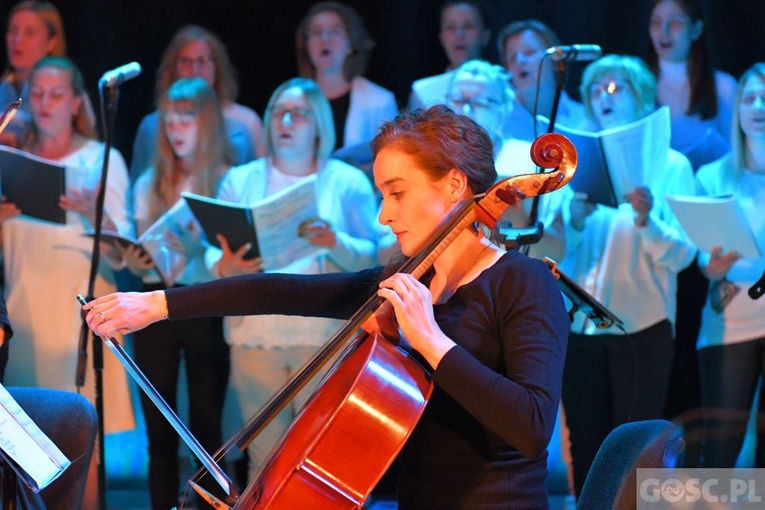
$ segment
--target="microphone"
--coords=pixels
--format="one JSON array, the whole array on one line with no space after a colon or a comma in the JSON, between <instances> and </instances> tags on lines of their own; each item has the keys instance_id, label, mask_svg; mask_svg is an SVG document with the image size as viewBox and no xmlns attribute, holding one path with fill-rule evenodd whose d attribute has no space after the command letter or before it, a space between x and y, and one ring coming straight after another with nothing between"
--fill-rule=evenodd
<instances>
[{"instance_id":1,"label":"microphone","mask_svg":"<svg viewBox=\"0 0 765 510\"><path fill-rule=\"evenodd\" d=\"M575 44L568 46L552 46L545 51L545 56L549 56L554 62L562 61L566 62L571 61L588 61L597 59L602 56L602 50L599 45L591 44Z\"/></svg>"},{"instance_id":2,"label":"microphone","mask_svg":"<svg viewBox=\"0 0 765 510\"><path fill-rule=\"evenodd\" d=\"M758 281L747 291L749 295L752 300L756 300L765 295L765 270L762 275Z\"/></svg>"},{"instance_id":3,"label":"microphone","mask_svg":"<svg viewBox=\"0 0 765 510\"><path fill-rule=\"evenodd\" d=\"M132 62L130 63L104 73L99 82L99 87L108 87L119 86L124 82L134 78L141 74L141 66L136 62Z\"/></svg>"}]
</instances>

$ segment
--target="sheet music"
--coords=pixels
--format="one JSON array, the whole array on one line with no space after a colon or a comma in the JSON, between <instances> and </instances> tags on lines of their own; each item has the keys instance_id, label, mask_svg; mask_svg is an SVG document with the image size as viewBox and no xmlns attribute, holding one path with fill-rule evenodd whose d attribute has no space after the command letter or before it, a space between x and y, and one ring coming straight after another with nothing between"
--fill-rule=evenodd
<instances>
[{"instance_id":1,"label":"sheet music","mask_svg":"<svg viewBox=\"0 0 765 510\"><path fill-rule=\"evenodd\" d=\"M173 286L186 269L188 258L186 253L202 252L201 230L186 201L182 197L146 230L138 239L141 246L151 257L166 286Z\"/></svg>"},{"instance_id":2,"label":"sheet music","mask_svg":"<svg viewBox=\"0 0 765 510\"><path fill-rule=\"evenodd\" d=\"M298 260L323 253L328 250L313 245L305 238L297 236L302 222L319 220L316 192L316 176L312 175L251 206L261 254L266 270L280 269Z\"/></svg>"},{"instance_id":3,"label":"sheet music","mask_svg":"<svg viewBox=\"0 0 765 510\"><path fill-rule=\"evenodd\" d=\"M654 168L664 169L664 165L670 146L671 126L668 106L663 106L651 114L635 122L615 128L605 130L598 132L612 179L616 196L620 203L624 203L624 195L633 191L636 186L644 186L646 181L652 181L651 174Z\"/></svg>"},{"instance_id":4,"label":"sheet music","mask_svg":"<svg viewBox=\"0 0 765 510\"><path fill-rule=\"evenodd\" d=\"M18 474L35 492L39 492L59 476L71 463L66 457L38 427L4 387L0 384L0 449L24 471Z\"/></svg>"},{"instance_id":5,"label":"sheet music","mask_svg":"<svg viewBox=\"0 0 765 510\"><path fill-rule=\"evenodd\" d=\"M715 196L701 196L703 197L670 195L666 197L669 205L683 229L694 244L701 250L710 252L717 246L722 246L725 251L738 251L743 257L756 259L762 256L761 250L744 213L734 194L724 194Z\"/></svg>"},{"instance_id":6,"label":"sheet music","mask_svg":"<svg viewBox=\"0 0 765 510\"><path fill-rule=\"evenodd\" d=\"M652 175L656 171L663 171L670 147L670 131L671 125L668 107L664 106L654 112L634 122L621 126L594 132L572 129L562 125L556 125L555 131L565 135L576 147L580 159L576 174L569 184L573 190L587 194L590 202L615 207L625 202L625 194L646 183L661 179L660 175ZM546 131L550 121L543 117L538 116L539 125Z\"/></svg>"}]
</instances>

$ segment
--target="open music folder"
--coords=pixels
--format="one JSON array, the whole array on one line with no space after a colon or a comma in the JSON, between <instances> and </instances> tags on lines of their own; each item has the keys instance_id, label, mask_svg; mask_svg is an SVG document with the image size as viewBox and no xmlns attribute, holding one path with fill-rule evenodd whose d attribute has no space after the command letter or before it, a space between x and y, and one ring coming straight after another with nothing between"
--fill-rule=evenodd
<instances>
[{"instance_id":1,"label":"open music folder","mask_svg":"<svg viewBox=\"0 0 765 510\"><path fill-rule=\"evenodd\" d=\"M555 131L567 137L575 145L578 155L578 163L576 173L568 184L574 191L585 194L588 202L599 204L614 208L625 202L624 196L639 186L645 185L645 176L650 174L658 161L666 161L670 145L670 119L668 107L664 106L641 119L626 125L594 132L572 129L559 124L555 124ZM540 116L537 120L542 129L546 131L549 124L548 120Z\"/></svg>"},{"instance_id":2,"label":"open music folder","mask_svg":"<svg viewBox=\"0 0 765 510\"><path fill-rule=\"evenodd\" d=\"M200 231L195 219L185 200L181 198L137 238L109 230L102 230L101 235L101 241L113 245L118 245L124 249L128 246L139 247L144 253L149 255L154 263L154 268L166 286L173 286L184 272L187 262L186 253L203 249ZM95 236L95 231L91 229L83 232L85 236Z\"/></svg>"},{"instance_id":3,"label":"open music folder","mask_svg":"<svg viewBox=\"0 0 765 510\"><path fill-rule=\"evenodd\" d=\"M42 490L62 474L71 462L32 420L5 388L0 383L0 455L12 468L21 480L36 493Z\"/></svg>"},{"instance_id":4,"label":"open music folder","mask_svg":"<svg viewBox=\"0 0 765 510\"><path fill-rule=\"evenodd\" d=\"M234 252L246 243L250 243L251 247L246 258L261 257L265 270L274 270L283 268L299 260L327 252L326 248L321 248L310 243L303 233L305 226L319 219L316 189L316 175L311 175L257 202L246 205L219 200L186 192L181 193L203 230L209 244L221 248L215 234L222 234L229 242L230 247Z\"/></svg>"}]
</instances>

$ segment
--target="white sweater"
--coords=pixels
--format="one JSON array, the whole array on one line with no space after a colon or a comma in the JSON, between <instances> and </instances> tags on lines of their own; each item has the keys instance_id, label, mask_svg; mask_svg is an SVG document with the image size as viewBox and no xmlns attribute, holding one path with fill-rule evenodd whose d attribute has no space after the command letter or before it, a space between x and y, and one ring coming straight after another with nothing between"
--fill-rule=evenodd
<instances>
[{"instance_id":1,"label":"white sweater","mask_svg":"<svg viewBox=\"0 0 765 510\"><path fill-rule=\"evenodd\" d=\"M665 199L667 194L695 195L695 184L690 163L681 153L669 149L665 165L657 164L650 175L645 175L645 182L651 191L654 201L647 226L638 229L634 224L634 213L630 204L623 204L617 209L600 206L585 220L584 230L578 231L571 227L569 209L570 196L562 207L566 226L567 247L566 256L561 265L561 269L623 321L625 330L629 333L637 332L668 318L674 324L676 304L676 274L691 263L697 251L682 232ZM599 330L582 314L576 314L571 331L588 334L615 334L614 328Z\"/></svg>"},{"instance_id":2,"label":"white sweater","mask_svg":"<svg viewBox=\"0 0 765 510\"><path fill-rule=\"evenodd\" d=\"M760 338L765 336L765 297L753 301L746 292L761 276L765 270L765 256L757 259L745 258L735 263L726 276L727 280L739 286L740 290L726 307L721 314L714 312L710 305L708 296L702 315L702 325L697 344L698 349L708 346L737 343ZM735 193L758 243L761 253L765 253L765 174L744 170L734 177L729 156L700 168L697 178L701 185L708 194ZM701 252L699 258L699 264L706 267L710 256L708 252Z\"/></svg>"}]
</instances>

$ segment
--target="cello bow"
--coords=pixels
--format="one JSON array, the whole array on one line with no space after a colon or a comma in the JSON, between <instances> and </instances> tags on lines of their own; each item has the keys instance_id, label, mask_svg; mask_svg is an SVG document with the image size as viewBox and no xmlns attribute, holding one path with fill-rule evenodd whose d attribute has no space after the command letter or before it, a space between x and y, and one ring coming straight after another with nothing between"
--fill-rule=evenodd
<instances>
[{"instance_id":1,"label":"cello bow","mask_svg":"<svg viewBox=\"0 0 765 510\"><path fill-rule=\"evenodd\" d=\"M577 163L576 150L569 140L560 134L543 134L532 144L530 157L537 166L554 170L542 173L518 175L501 180L484 193L477 195L466 201L439 227L424 244L425 248L404 262L398 271L421 278L438 257L465 228L477 221L492 229L505 210L511 205L521 200L560 189L573 177ZM359 356L363 358L366 354L358 354L362 339L358 338L350 342L373 316L386 301L375 294L291 377L279 391L270 398L246 424L215 453L214 458L219 461L233 446L245 451L247 446L322 368L331 359L345 346L350 344L343 357ZM279 463L278 457L285 454L282 444L287 436L311 405L315 394L294 421L255 478L234 504L236 510L247 510L265 508L289 508L294 501L269 506L267 501L273 494L273 490L253 486L262 478L269 463ZM364 500L408 436L408 432L397 440L397 449L367 490L339 490L341 504L336 508L355 508ZM413 375L412 386L406 392L422 391L430 393L423 386L424 382ZM377 342L385 349L400 349L386 341ZM423 401L416 412L415 424L425 406ZM201 468L192 479L192 483L204 472ZM335 364L335 372L340 364L346 360L342 359ZM310 473L311 468L304 465L303 470ZM418 370L424 374L428 371L418 366ZM317 479L328 478L324 475L316 475Z\"/></svg>"}]
</instances>

